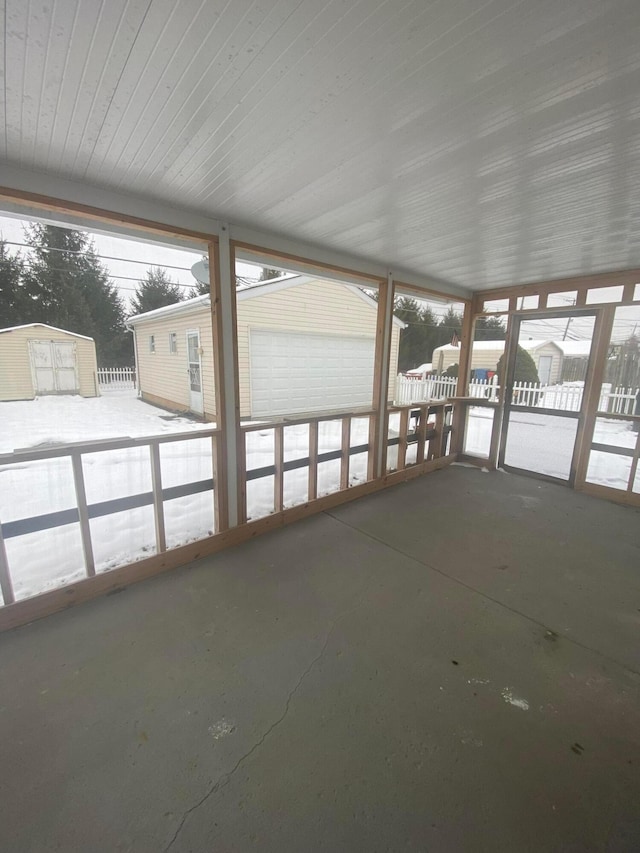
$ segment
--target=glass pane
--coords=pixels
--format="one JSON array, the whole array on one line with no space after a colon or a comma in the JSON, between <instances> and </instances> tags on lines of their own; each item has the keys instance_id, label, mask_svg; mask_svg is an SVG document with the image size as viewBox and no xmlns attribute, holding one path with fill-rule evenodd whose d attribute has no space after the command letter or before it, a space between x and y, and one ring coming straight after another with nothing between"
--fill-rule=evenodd
<instances>
[{"instance_id":1,"label":"glass pane","mask_svg":"<svg viewBox=\"0 0 640 853\"><path fill-rule=\"evenodd\" d=\"M317 492L319 497L338 491L340 487L340 482L341 464L340 460L331 460L325 462L319 463L318 467L317 484Z\"/></svg>"},{"instance_id":2,"label":"glass pane","mask_svg":"<svg viewBox=\"0 0 640 853\"><path fill-rule=\"evenodd\" d=\"M283 479L283 505L285 509L294 506L305 503L308 498L308 479L309 469L307 465L305 467L284 472Z\"/></svg>"},{"instance_id":3,"label":"glass pane","mask_svg":"<svg viewBox=\"0 0 640 853\"><path fill-rule=\"evenodd\" d=\"M466 454L488 458L490 450L491 436L495 411L494 410L481 407L470 407L468 411L464 450Z\"/></svg>"},{"instance_id":4,"label":"glass pane","mask_svg":"<svg viewBox=\"0 0 640 853\"><path fill-rule=\"evenodd\" d=\"M635 449L637 438L637 432L634 426L634 422L621 420L604 418L597 418L595 426L593 441L595 443L611 445L617 447Z\"/></svg>"},{"instance_id":5,"label":"glass pane","mask_svg":"<svg viewBox=\"0 0 640 853\"><path fill-rule=\"evenodd\" d=\"M507 465L566 480L569 476L578 423L578 419L546 415L514 411L510 414L505 459Z\"/></svg>"},{"instance_id":6,"label":"glass pane","mask_svg":"<svg viewBox=\"0 0 640 853\"><path fill-rule=\"evenodd\" d=\"M623 286L613 286L609 287L588 289L586 300L586 304L616 303L622 301L623 291Z\"/></svg>"},{"instance_id":7,"label":"glass pane","mask_svg":"<svg viewBox=\"0 0 640 853\"><path fill-rule=\"evenodd\" d=\"M592 450L590 454L586 478L587 482L606 486L617 489L626 490L631 472L632 458L618 454Z\"/></svg>"},{"instance_id":8,"label":"glass pane","mask_svg":"<svg viewBox=\"0 0 640 853\"><path fill-rule=\"evenodd\" d=\"M83 554L78 523L72 523L64 526L6 538L5 543L10 574L16 600L32 596L85 576ZM4 524L47 514L77 508L70 457L60 457L0 467L0 518Z\"/></svg>"},{"instance_id":9,"label":"glass pane","mask_svg":"<svg viewBox=\"0 0 640 853\"><path fill-rule=\"evenodd\" d=\"M255 480L247 480L246 489L247 513L247 519L252 520L274 513L274 475L269 475Z\"/></svg>"}]
</instances>

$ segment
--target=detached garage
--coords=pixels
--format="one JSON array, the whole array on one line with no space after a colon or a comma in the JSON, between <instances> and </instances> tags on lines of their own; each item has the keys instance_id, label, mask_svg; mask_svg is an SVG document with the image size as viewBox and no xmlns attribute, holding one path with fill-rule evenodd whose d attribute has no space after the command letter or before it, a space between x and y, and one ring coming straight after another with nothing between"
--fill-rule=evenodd
<instances>
[{"instance_id":1,"label":"detached garage","mask_svg":"<svg viewBox=\"0 0 640 853\"><path fill-rule=\"evenodd\" d=\"M285 276L237 290L237 332L239 373L240 415L245 418L266 418L288 414L354 409L371 406L372 398L377 302L355 285L301 276ZM130 318L128 322L135 334L138 381L143 399L177 411L190 411L215 420L214 378L211 359L213 350L210 297L205 295ZM391 379L396 376L400 330L405 325L394 317L391 347Z\"/></svg>"},{"instance_id":2,"label":"detached garage","mask_svg":"<svg viewBox=\"0 0 640 853\"><path fill-rule=\"evenodd\" d=\"M40 395L61 394L76 394L86 397L97 397L97 365L95 343L92 338L38 323L0 329L0 401L28 400Z\"/></svg>"}]
</instances>

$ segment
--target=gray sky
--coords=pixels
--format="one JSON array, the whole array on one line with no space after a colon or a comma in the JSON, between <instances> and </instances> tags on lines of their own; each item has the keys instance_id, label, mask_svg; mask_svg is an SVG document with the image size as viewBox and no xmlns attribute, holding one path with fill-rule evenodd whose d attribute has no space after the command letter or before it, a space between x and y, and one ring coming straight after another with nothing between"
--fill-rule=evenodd
<instances>
[{"instance_id":1,"label":"gray sky","mask_svg":"<svg viewBox=\"0 0 640 853\"><path fill-rule=\"evenodd\" d=\"M165 268L168 275L176 282L183 285L184 294L197 296L196 283L190 271L192 265L202 258L199 253L153 245L119 237L90 233L102 264L112 278L128 308L130 299L134 294L138 281L144 278L148 269L156 266ZM25 243L24 228L29 222L4 215L0 217L0 235L7 241L13 243ZM254 278L259 278L261 268L245 264L238 264L238 275ZM20 246L10 245L10 250L26 254L28 250Z\"/></svg>"},{"instance_id":2,"label":"gray sky","mask_svg":"<svg viewBox=\"0 0 640 853\"><path fill-rule=\"evenodd\" d=\"M192 265L201 259L200 254L179 249L172 249L119 237L91 234L93 241L102 263L118 288L127 308L136 288L137 282L145 277L146 271L153 266L164 267L171 278L183 286L185 294L196 296L195 281L190 271ZM566 330L568 340L583 340L591 337L593 321L586 318L573 318L567 331L567 319L554 320L546 318L542 320L525 321L522 326L522 337L562 340ZM640 335L640 306L617 308L613 337L616 342L627 339L634 331ZM12 243L25 243L23 227L28 222L4 215L0 217L0 235ZM237 266L237 275L257 280L261 268L239 262ZM437 317L446 312L448 306L442 303L434 303L427 300L419 300L430 305ZM11 250L27 253L25 248L11 245Z\"/></svg>"}]
</instances>

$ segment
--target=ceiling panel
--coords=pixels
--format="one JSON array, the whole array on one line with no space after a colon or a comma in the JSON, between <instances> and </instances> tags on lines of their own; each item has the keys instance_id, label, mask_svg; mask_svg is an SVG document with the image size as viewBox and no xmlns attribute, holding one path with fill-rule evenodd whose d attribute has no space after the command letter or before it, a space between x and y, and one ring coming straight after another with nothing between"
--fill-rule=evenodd
<instances>
[{"instance_id":1,"label":"ceiling panel","mask_svg":"<svg viewBox=\"0 0 640 853\"><path fill-rule=\"evenodd\" d=\"M640 266L640 4L635 0L438 0L228 0L6 0L3 27L5 77L0 103L6 123L0 153L5 163L167 202L198 213L297 238L474 289Z\"/></svg>"}]
</instances>

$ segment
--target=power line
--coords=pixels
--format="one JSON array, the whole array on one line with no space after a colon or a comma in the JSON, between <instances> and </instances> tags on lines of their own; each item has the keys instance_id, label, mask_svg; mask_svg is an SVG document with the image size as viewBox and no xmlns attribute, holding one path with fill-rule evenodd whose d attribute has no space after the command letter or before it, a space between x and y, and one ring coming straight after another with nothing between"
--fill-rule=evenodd
<instances>
[{"instance_id":1,"label":"power line","mask_svg":"<svg viewBox=\"0 0 640 853\"><path fill-rule=\"evenodd\" d=\"M191 272L191 267L180 266L163 263L158 263L135 259L104 255L91 251L82 251L43 246L36 246L30 244L7 240L2 240L5 244L29 249L35 251L46 251L57 252L81 256L90 256L102 259L128 263L142 264L151 267L162 267L168 269Z\"/></svg>"}]
</instances>

